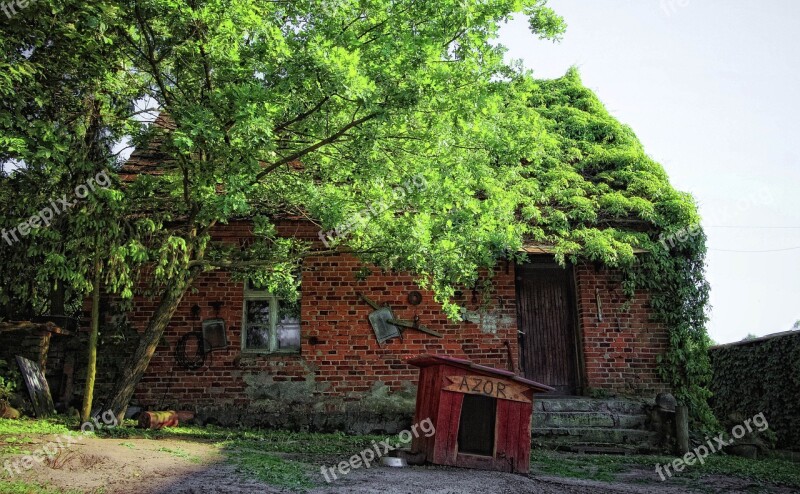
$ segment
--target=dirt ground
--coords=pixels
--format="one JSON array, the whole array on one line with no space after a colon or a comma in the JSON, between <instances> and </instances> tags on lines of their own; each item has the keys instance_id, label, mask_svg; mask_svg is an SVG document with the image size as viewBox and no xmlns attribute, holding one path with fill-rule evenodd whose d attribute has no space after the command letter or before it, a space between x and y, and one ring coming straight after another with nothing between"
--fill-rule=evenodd
<instances>
[{"instance_id":1,"label":"dirt ground","mask_svg":"<svg viewBox=\"0 0 800 494\"><path fill-rule=\"evenodd\" d=\"M286 493L290 491L248 479L236 472L236 467L227 463L221 451L212 444L194 441L170 439L128 439L87 437L61 457L56 465L38 464L31 469L15 476L16 480L50 484L65 489L77 489L82 492L112 494L134 493L138 494L197 493ZM431 466L398 469L383 467L356 470L334 482L309 490L314 494L343 493L419 494L548 493L609 493L764 492L790 493L797 490L778 488L766 489L742 479L709 476L693 483L671 480L667 483L654 482L652 471L627 471L623 481L603 482L545 476L530 476ZM42 445L55 437L42 436Z\"/></svg>"}]
</instances>

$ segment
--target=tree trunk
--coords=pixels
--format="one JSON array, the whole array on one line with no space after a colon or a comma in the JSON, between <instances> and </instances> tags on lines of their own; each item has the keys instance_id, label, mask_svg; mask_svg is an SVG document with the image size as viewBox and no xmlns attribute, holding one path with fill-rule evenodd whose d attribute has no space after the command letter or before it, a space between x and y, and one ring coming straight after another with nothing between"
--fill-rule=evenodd
<instances>
[{"instance_id":1,"label":"tree trunk","mask_svg":"<svg viewBox=\"0 0 800 494\"><path fill-rule=\"evenodd\" d=\"M65 283L61 280L57 280L55 289L50 293L50 306L49 315L65 315Z\"/></svg>"},{"instance_id":2,"label":"tree trunk","mask_svg":"<svg viewBox=\"0 0 800 494\"><path fill-rule=\"evenodd\" d=\"M95 269L95 275L93 286L91 317L91 324L88 347L88 362L87 367L86 382L81 413L81 418L82 422L86 422L90 420L96 373L97 341L98 341L99 325L100 292L101 282L101 269L102 265L100 259L99 254L96 254Z\"/></svg>"},{"instance_id":3,"label":"tree trunk","mask_svg":"<svg viewBox=\"0 0 800 494\"><path fill-rule=\"evenodd\" d=\"M163 334L187 289L200 271L192 270L179 277L174 278L172 283L168 285L161 297L160 302L141 337L139 344L134 354L128 360L122 377L118 380L113 393L109 409L113 411L120 424L123 419L129 403L134 393L136 386L145 372Z\"/></svg>"}]
</instances>

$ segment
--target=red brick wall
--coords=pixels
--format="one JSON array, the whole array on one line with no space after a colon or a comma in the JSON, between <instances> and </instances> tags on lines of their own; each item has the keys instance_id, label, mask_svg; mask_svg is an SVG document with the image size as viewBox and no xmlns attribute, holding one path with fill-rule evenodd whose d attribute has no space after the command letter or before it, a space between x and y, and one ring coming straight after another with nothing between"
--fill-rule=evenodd
<instances>
[{"instance_id":1,"label":"red brick wall","mask_svg":"<svg viewBox=\"0 0 800 494\"><path fill-rule=\"evenodd\" d=\"M669 344L668 332L661 323L652 321L648 293L639 290L625 308L627 299L622 290L622 277L619 271L598 267L592 264L582 264L575 267L578 314L585 372L585 385L589 388L599 389L618 393L651 396L669 388L657 375L657 356L666 352ZM598 316L598 296L602 321Z\"/></svg>"},{"instance_id":2,"label":"red brick wall","mask_svg":"<svg viewBox=\"0 0 800 494\"><path fill-rule=\"evenodd\" d=\"M515 367L517 363L517 347L513 265L507 272L502 265L496 276L497 288L489 304L489 313L497 317L498 323L482 325L495 332L486 332L478 323L448 321L431 294L418 288L410 275L401 273L383 273L373 267L373 274L360 282L356 275L364 265L349 254L305 259L302 272L301 330L301 353L297 355L253 355L240 353L242 320L243 285L222 272L205 273L195 284L196 292L188 291L164 334L168 346L160 346L137 390L136 397L144 405L235 405L248 403L246 377L266 373L270 381L305 381L309 375L322 387L319 394L324 396L354 399L369 391L376 381L381 381L397 391L405 382L416 383L419 370L406 364L405 360L423 353L439 353L470 359L477 363L508 369L508 351L504 342L509 341ZM180 338L191 330L200 330L200 320L217 317L211 304L214 300L224 302L217 316L225 319L229 349L213 351L209 369L202 372L189 372L177 365L174 350ZM358 291L380 304L389 303L397 318L411 320L418 314L421 324L444 335L441 339L413 330L404 330L402 338L390 340L379 346L367 318L372 308L357 296ZM130 320L141 331L152 314L157 300L137 299ZM236 243L249 236L249 226L244 223L221 227L214 236ZM310 239L317 238L317 229L310 225L293 223L279 225L279 233ZM423 302L416 307L407 303L408 292L419 290L423 296ZM200 319L191 316L191 309L196 303L201 309ZM463 300L471 306L472 292L466 290Z\"/></svg>"},{"instance_id":3,"label":"red brick wall","mask_svg":"<svg viewBox=\"0 0 800 494\"><path fill-rule=\"evenodd\" d=\"M417 380L419 370L404 363L406 359L424 353L439 353L465 358L490 366L508 369L508 341L515 371L518 365L514 265L499 264L495 276L496 289L488 303L489 317L480 322L449 322L430 293L419 289L407 273L381 273L378 269L361 281L356 274L365 266L352 256L338 255L305 259L302 272L301 353L296 355L244 355L240 353L242 317L243 285L222 272L205 273L195 284L196 291L188 291L163 336L167 344L159 347L146 374L137 389L136 398L146 406L212 405L217 406L243 405L251 401L246 380L258 375L273 383L313 380L319 400L359 399L379 380L396 390ZM656 374L656 356L665 351L669 340L662 326L650 321L647 294L637 293L628 311L622 310L626 299L621 290L621 273L587 264L575 267L580 343L584 360L584 386L616 393L651 395L666 388ZM229 348L212 352L209 368L201 373L183 370L176 362L174 351L181 336L199 328L201 320L216 317L225 319ZM389 303L398 319L410 319L418 314L420 323L445 335L440 339L412 330L405 330L402 337L379 346L367 318L372 309L356 295L359 291L380 304ZM214 236L219 240L242 243L250 236L249 224L241 223L219 227ZM129 319L140 332L152 314L157 300L138 298ZM317 230L313 225L294 222L279 225L279 233L316 241ZM411 289L423 293L423 302L414 308L406 299ZM471 291L467 290L459 301L471 309L476 309ZM201 308L200 318L193 317L190 310L195 304ZM600 298L603 320L598 319L596 292ZM210 303L215 301L223 302L218 315Z\"/></svg>"}]
</instances>

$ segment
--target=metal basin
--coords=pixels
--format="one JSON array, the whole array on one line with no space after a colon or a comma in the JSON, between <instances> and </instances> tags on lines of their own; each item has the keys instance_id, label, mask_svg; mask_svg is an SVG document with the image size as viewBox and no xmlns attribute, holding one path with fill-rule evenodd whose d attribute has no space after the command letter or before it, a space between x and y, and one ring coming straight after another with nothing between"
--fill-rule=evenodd
<instances>
[{"instance_id":1,"label":"metal basin","mask_svg":"<svg viewBox=\"0 0 800 494\"><path fill-rule=\"evenodd\" d=\"M383 466L400 468L407 467L407 462L404 458L390 457L382 457L381 462Z\"/></svg>"}]
</instances>

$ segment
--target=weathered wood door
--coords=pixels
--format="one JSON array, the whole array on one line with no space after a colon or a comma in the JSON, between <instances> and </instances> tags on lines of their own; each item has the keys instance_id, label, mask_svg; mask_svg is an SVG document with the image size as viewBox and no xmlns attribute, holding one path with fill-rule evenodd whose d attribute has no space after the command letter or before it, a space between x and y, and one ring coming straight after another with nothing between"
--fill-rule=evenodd
<instances>
[{"instance_id":1,"label":"weathered wood door","mask_svg":"<svg viewBox=\"0 0 800 494\"><path fill-rule=\"evenodd\" d=\"M516 266L516 284L517 310L519 334L520 362L526 378L554 387L557 394L576 394L579 386L579 367L576 340L576 321L574 293L571 267L563 268L552 262L535 261Z\"/></svg>"}]
</instances>

